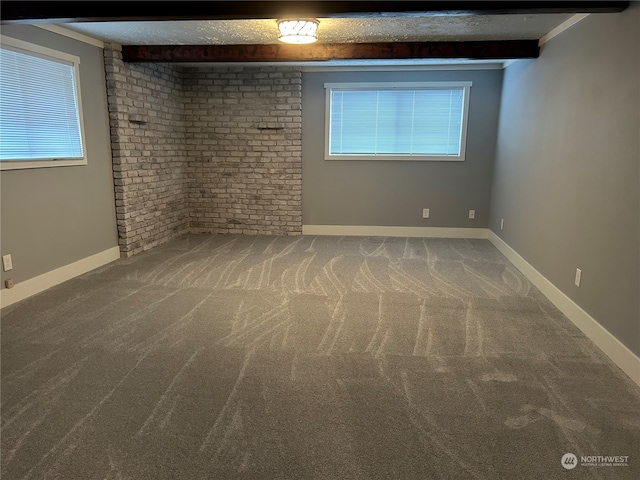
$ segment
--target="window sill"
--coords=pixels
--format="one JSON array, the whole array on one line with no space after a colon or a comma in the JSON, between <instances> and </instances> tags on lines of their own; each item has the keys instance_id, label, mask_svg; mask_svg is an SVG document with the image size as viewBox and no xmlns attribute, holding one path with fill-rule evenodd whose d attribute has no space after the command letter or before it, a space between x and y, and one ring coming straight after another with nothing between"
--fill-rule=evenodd
<instances>
[{"instance_id":1,"label":"window sill","mask_svg":"<svg viewBox=\"0 0 640 480\"><path fill-rule=\"evenodd\" d=\"M420 156L398 155L325 155L324 159L330 161L401 161L424 162L464 162L465 158L461 156Z\"/></svg>"},{"instance_id":2,"label":"window sill","mask_svg":"<svg viewBox=\"0 0 640 480\"><path fill-rule=\"evenodd\" d=\"M77 160L46 160L30 161L26 160L16 161L0 161L0 171L11 170L16 170L40 168L60 167L77 166L87 165L87 159L79 159Z\"/></svg>"}]
</instances>

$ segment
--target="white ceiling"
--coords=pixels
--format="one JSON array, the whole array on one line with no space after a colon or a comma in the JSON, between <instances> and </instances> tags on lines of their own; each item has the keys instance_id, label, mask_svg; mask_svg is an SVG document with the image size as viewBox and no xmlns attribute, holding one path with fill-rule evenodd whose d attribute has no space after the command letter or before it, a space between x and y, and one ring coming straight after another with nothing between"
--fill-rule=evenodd
<instances>
[{"instance_id":1,"label":"white ceiling","mask_svg":"<svg viewBox=\"0 0 640 480\"><path fill-rule=\"evenodd\" d=\"M532 14L528 15L437 16L429 15L414 17L337 18L319 19L320 25L318 31L319 43L356 43L410 41L453 41L539 39L570 18L573 14ZM128 22L96 22L66 23L59 26L102 40L126 45L253 44L278 44L276 19L267 20L158 21Z\"/></svg>"}]
</instances>

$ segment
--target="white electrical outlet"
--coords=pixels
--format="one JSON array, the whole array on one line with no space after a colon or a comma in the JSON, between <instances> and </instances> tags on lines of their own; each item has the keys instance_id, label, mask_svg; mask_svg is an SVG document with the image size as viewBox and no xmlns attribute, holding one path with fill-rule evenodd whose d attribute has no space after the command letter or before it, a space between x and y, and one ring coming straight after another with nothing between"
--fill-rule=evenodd
<instances>
[{"instance_id":1,"label":"white electrical outlet","mask_svg":"<svg viewBox=\"0 0 640 480\"><path fill-rule=\"evenodd\" d=\"M469 219L475 219L475 210L469 210Z\"/></svg>"},{"instance_id":2,"label":"white electrical outlet","mask_svg":"<svg viewBox=\"0 0 640 480\"><path fill-rule=\"evenodd\" d=\"M504 228L504 219L501 219L500 226L500 230L503 230Z\"/></svg>"},{"instance_id":3,"label":"white electrical outlet","mask_svg":"<svg viewBox=\"0 0 640 480\"><path fill-rule=\"evenodd\" d=\"M576 268L575 280L574 282L577 287L580 287L582 271L578 268Z\"/></svg>"},{"instance_id":4,"label":"white electrical outlet","mask_svg":"<svg viewBox=\"0 0 640 480\"><path fill-rule=\"evenodd\" d=\"M2 256L2 260L3 266L4 271L8 271L12 270L13 266L12 265L12 259L10 254L8 254Z\"/></svg>"},{"instance_id":5,"label":"white electrical outlet","mask_svg":"<svg viewBox=\"0 0 640 480\"><path fill-rule=\"evenodd\" d=\"M425 218L429 218L430 214L430 210L428 208L424 208L422 212L422 217Z\"/></svg>"}]
</instances>

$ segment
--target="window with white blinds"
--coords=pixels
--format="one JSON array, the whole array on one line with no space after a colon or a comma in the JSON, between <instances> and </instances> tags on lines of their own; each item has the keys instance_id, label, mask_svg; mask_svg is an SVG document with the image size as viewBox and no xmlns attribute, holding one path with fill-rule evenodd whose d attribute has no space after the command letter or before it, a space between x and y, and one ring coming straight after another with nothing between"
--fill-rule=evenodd
<instances>
[{"instance_id":1,"label":"window with white blinds","mask_svg":"<svg viewBox=\"0 0 640 480\"><path fill-rule=\"evenodd\" d=\"M465 157L466 131L470 82L451 83L396 83L325 84L327 98L325 159L334 160L358 159L385 160L428 160L463 161Z\"/></svg>"},{"instance_id":2,"label":"window with white blinds","mask_svg":"<svg viewBox=\"0 0 640 480\"><path fill-rule=\"evenodd\" d=\"M84 151L82 116L79 95L78 69L79 61L77 57L11 38L2 36L0 44L0 165L3 169L77 165L86 163Z\"/></svg>"}]
</instances>

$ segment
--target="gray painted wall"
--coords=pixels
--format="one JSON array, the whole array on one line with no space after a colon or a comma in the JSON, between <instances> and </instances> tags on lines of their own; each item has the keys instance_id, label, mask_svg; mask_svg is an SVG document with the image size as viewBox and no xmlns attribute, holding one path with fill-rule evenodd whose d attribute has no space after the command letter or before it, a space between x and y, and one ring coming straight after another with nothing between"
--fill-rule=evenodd
<instances>
[{"instance_id":1,"label":"gray painted wall","mask_svg":"<svg viewBox=\"0 0 640 480\"><path fill-rule=\"evenodd\" d=\"M304 225L350 225L448 227L487 227L502 77L502 70L454 70L450 71L376 72L303 72L302 119L302 201ZM386 82L401 81L472 81L470 99L466 162L367 161L324 161L325 82L370 82L374 81ZM422 219L422 208L430 208L430 219ZM476 220L468 220L468 209L476 209Z\"/></svg>"},{"instance_id":2,"label":"gray painted wall","mask_svg":"<svg viewBox=\"0 0 640 480\"><path fill-rule=\"evenodd\" d=\"M640 108L640 4L635 4L620 14L592 15L543 46L540 58L534 61L519 61L506 68L502 97L490 227L526 260L636 354L640 355L640 227L639 222ZM581 288L573 286L576 266L583 270ZM505 230L500 232L500 218L505 218Z\"/></svg>"},{"instance_id":3,"label":"gray painted wall","mask_svg":"<svg viewBox=\"0 0 640 480\"><path fill-rule=\"evenodd\" d=\"M102 49L86 44L32 26L2 25L2 34L80 56L80 76L88 165L81 166L4 171L0 174L1 197L1 254L12 254L14 270L2 273L2 288L7 277L18 283L118 245L115 217L115 207L106 94Z\"/></svg>"}]
</instances>

